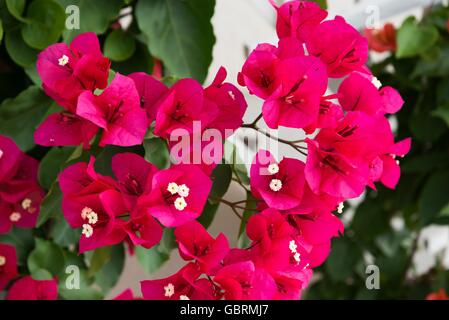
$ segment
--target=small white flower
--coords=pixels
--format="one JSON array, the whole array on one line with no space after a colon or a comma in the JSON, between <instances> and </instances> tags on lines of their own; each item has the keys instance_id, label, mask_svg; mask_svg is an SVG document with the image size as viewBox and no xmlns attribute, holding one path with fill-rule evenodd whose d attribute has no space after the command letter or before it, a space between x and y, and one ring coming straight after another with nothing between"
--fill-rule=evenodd
<instances>
[{"instance_id":1,"label":"small white flower","mask_svg":"<svg viewBox=\"0 0 449 320\"><path fill-rule=\"evenodd\" d=\"M269 185L270 189L273 191L277 192L282 189L282 184L281 180L277 179L272 179Z\"/></svg>"},{"instance_id":2,"label":"small white flower","mask_svg":"<svg viewBox=\"0 0 449 320\"><path fill-rule=\"evenodd\" d=\"M399 165L400 163L400 161L398 160L396 160L396 164Z\"/></svg>"},{"instance_id":3,"label":"small white flower","mask_svg":"<svg viewBox=\"0 0 449 320\"><path fill-rule=\"evenodd\" d=\"M298 264L301 260L300 257L300 253L296 252L298 253L295 253L293 257L294 257L295 260Z\"/></svg>"},{"instance_id":4,"label":"small white flower","mask_svg":"<svg viewBox=\"0 0 449 320\"><path fill-rule=\"evenodd\" d=\"M289 243L289 248L292 253L296 253L297 251L297 246L295 240L291 240Z\"/></svg>"},{"instance_id":5,"label":"small white flower","mask_svg":"<svg viewBox=\"0 0 449 320\"><path fill-rule=\"evenodd\" d=\"M65 55L62 56L62 57L58 59L58 62L60 66L65 66L69 61L69 57Z\"/></svg>"},{"instance_id":6,"label":"small white flower","mask_svg":"<svg viewBox=\"0 0 449 320\"><path fill-rule=\"evenodd\" d=\"M171 283L170 283L166 286L164 286L165 293L164 294L165 296L169 298L173 295L174 295L175 291L174 285Z\"/></svg>"},{"instance_id":7,"label":"small white flower","mask_svg":"<svg viewBox=\"0 0 449 320\"><path fill-rule=\"evenodd\" d=\"M11 222L18 222L21 218L22 217L20 213L18 212L13 212L10 216L10 218L9 216Z\"/></svg>"},{"instance_id":8,"label":"small white flower","mask_svg":"<svg viewBox=\"0 0 449 320\"><path fill-rule=\"evenodd\" d=\"M179 300L190 300L190 298L186 295L180 295Z\"/></svg>"},{"instance_id":9,"label":"small white flower","mask_svg":"<svg viewBox=\"0 0 449 320\"><path fill-rule=\"evenodd\" d=\"M92 209L88 207L84 207L86 208L83 208L81 212L81 216L83 220L87 219L88 214L92 212Z\"/></svg>"},{"instance_id":10,"label":"small white flower","mask_svg":"<svg viewBox=\"0 0 449 320\"><path fill-rule=\"evenodd\" d=\"M179 186L175 183L174 182L170 182L167 187L167 191L168 191L173 195L178 193Z\"/></svg>"},{"instance_id":11,"label":"small white flower","mask_svg":"<svg viewBox=\"0 0 449 320\"><path fill-rule=\"evenodd\" d=\"M278 164L274 163L273 163L268 166L268 172L273 175L274 174L275 174L279 172L279 168Z\"/></svg>"},{"instance_id":12,"label":"small white flower","mask_svg":"<svg viewBox=\"0 0 449 320\"><path fill-rule=\"evenodd\" d=\"M6 263L6 257L2 256L0 256L0 267L5 265Z\"/></svg>"},{"instance_id":13,"label":"small white flower","mask_svg":"<svg viewBox=\"0 0 449 320\"><path fill-rule=\"evenodd\" d=\"M340 215L341 213L342 215L344 207L344 203L342 202L340 202L338 206L337 211Z\"/></svg>"},{"instance_id":14,"label":"small white flower","mask_svg":"<svg viewBox=\"0 0 449 320\"><path fill-rule=\"evenodd\" d=\"M184 210L187 205L187 204L184 198L183 197L180 197L176 198L176 199L174 203L175 208L180 211Z\"/></svg>"},{"instance_id":15,"label":"small white flower","mask_svg":"<svg viewBox=\"0 0 449 320\"><path fill-rule=\"evenodd\" d=\"M374 86L378 89L380 89L382 87L382 83L375 77L373 77L371 81Z\"/></svg>"},{"instance_id":16,"label":"small white flower","mask_svg":"<svg viewBox=\"0 0 449 320\"><path fill-rule=\"evenodd\" d=\"M96 224L98 220L98 214L93 211L87 214L88 223L92 225Z\"/></svg>"},{"instance_id":17,"label":"small white flower","mask_svg":"<svg viewBox=\"0 0 449 320\"><path fill-rule=\"evenodd\" d=\"M188 197L189 195L189 193L190 189L184 184L183 184L178 187L178 195L182 197Z\"/></svg>"},{"instance_id":18,"label":"small white flower","mask_svg":"<svg viewBox=\"0 0 449 320\"><path fill-rule=\"evenodd\" d=\"M87 238L91 237L93 234L93 230L94 232L93 227L89 224L84 224L82 225L83 231L82 229L82 234Z\"/></svg>"},{"instance_id":19,"label":"small white flower","mask_svg":"<svg viewBox=\"0 0 449 320\"><path fill-rule=\"evenodd\" d=\"M24 210L28 210L31 206L32 202L32 200L28 198L26 198L22 201L21 205Z\"/></svg>"},{"instance_id":20,"label":"small white flower","mask_svg":"<svg viewBox=\"0 0 449 320\"><path fill-rule=\"evenodd\" d=\"M233 92L232 91L228 91L228 95L230 96L232 100L235 100L235 96Z\"/></svg>"}]
</instances>

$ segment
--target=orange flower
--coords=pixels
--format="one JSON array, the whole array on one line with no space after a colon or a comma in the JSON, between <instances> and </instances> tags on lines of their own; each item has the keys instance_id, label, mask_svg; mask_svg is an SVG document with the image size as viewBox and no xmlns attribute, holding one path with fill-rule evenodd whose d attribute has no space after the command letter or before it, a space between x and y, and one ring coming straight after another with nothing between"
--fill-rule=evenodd
<instances>
[{"instance_id":1,"label":"orange flower","mask_svg":"<svg viewBox=\"0 0 449 320\"><path fill-rule=\"evenodd\" d=\"M365 36L368 40L369 48L374 51L378 52L395 51L396 49L396 30L393 24L387 22L382 28L378 29L370 28L366 28L364 31Z\"/></svg>"}]
</instances>

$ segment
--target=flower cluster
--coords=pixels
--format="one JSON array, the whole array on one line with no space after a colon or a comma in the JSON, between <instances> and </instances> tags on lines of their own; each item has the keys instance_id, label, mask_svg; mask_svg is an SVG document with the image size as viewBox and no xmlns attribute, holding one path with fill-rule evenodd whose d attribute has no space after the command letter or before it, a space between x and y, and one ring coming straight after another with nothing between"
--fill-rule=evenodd
<instances>
[{"instance_id":1,"label":"flower cluster","mask_svg":"<svg viewBox=\"0 0 449 320\"><path fill-rule=\"evenodd\" d=\"M10 138L0 135L0 234L9 232L14 225L20 228L34 228L39 214L40 206L44 193L37 180L38 161L22 152Z\"/></svg>"}]
</instances>

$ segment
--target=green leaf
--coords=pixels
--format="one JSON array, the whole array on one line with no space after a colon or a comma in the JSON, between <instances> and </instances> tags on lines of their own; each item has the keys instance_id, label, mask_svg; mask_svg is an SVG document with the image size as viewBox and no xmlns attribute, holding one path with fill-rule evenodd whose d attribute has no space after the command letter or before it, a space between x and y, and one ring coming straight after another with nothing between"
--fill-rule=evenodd
<instances>
[{"instance_id":1,"label":"green leaf","mask_svg":"<svg viewBox=\"0 0 449 320\"><path fill-rule=\"evenodd\" d=\"M69 273L62 276L59 282L58 294L64 299L69 300L100 300L104 297L102 293L97 289L92 286L92 280L87 276L87 272L84 268L79 270L80 281L80 285L79 289L75 288L71 289L67 288L66 283L67 277L72 275Z\"/></svg>"},{"instance_id":2,"label":"green leaf","mask_svg":"<svg viewBox=\"0 0 449 320\"><path fill-rule=\"evenodd\" d=\"M151 274L159 269L170 257L167 253L159 251L158 246L155 246L149 249L144 248L139 246L135 248L135 253L137 258L139 262L146 272Z\"/></svg>"},{"instance_id":3,"label":"green leaf","mask_svg":"<svg viewBox=\"0 0 449 320\"><path fill-rule=\"evenodd\" d=\"M54 276L58 275L63 273L65 268L64 255L62 249L58 246L52 242L37 238L36 241L36 246L29 256L27 262L28 268L32 275L41 269L44 269L48 271Z\"/></svg>"},{"instance_id":4,"label":"green leaf","mask_svg":"<svg viewBox=\"0 0 449 320\"><path fill-rule=\"evenodd\" d=\"M148 46L153 55L161 59L171 74L180 77L192 77L201 82L206 78L209 66L212 60L212 50L215 40L212 27L210 20L214 12L215 0L210 0L206 1L200 0L187 0L183 1L175 0L153 0L151 1L139 0L136 5L135 12L139 27L145 35L148 41Z\"/></svg>"},{"instance_id":5,"label":"green leaf","mask_svg":"<svg viewBox=\"0 0 449 320\"><path fill-rule=\"evenodd\" d=\"M14 98L4 100L0 107L0 133L11 137L23 151L27 151L34 147L34 132L52 103L52 101L42 90L35 86L30 86Z\"/></svg>"},{"instance_id":6,"label":"green leaf","mask_svg":"<svg viewBox=\"0 0 449 320\"><path fill-rule=\"evenodd\" d=\"M80 229L72 229L68 224L66 220L62 217L56 219L50 229L49 235L56 244L63 247L69 247L70 245L77 244L79 240L81 233Z\"/></svg>"},{"instance_id":7,"label":"green leaf","mask_svg":"<svg viewBox=\"0 0 449 320\"><path fill-rule=\"evenodd\" d=\"M0 243L7 243L15 246L17 254L18 260L18 264L22 266L25 265L29 254L33 250L35 243L32 229L22 229L14 227L9 233L0 236Z\"/></svg>"},{"instance_id":8,"label":"green leaf","mask_svg":"<svg viewBox=\"0 0 449 320\"><path fill-rule=\"evenodd\" d=\"M431 142L437 140L447 129L445 123L438 117L434 116L427 112L419 112L414 114L410 120L410 128L415 138L421 141L427 141Z\"/></svg>"},{"instance_id":9,"label":"green leaf","mask_svg":"<svg viewBox=\"0 0 449 320\"><path fill-rule=\"evenodd\" d=\"M88 276L92 276L97 272L110 260L112 248L110 247L102 247L94 250L91 258L90 259L90 263L88 271Z\"/></svg>"},{"instance_id":10,"label":"green leaf","mask_svg":"<svg viewBox=\"0 0 449 320\"><path fill-rule=\"evenodd\" d=\"M101 287L104 292L108 291L116 285L122 273L124 267L125 261L125 250L123 244L122 244L111 247L109 254L109 259L95 274L95 283Z\"/></svg>"},{"instance_id":11,"label":"green leaf","mask_svg":"<svg viewBox=\"0 0 449 320\"><path fill-rule=\"evenodd\" d=\"M127 33L120 29L117 29L109 33L105 41L104 48L104 55L114 61L123 61L131 57L135 51L136 47L136 42L132 35Z\"/></svg>"},{"instance_id":12,"label":"green leaf","mask_svg":"<svg viewBox=\"0 0 449 320\"><path fill-rule=\"evenodd\" d=\"M123 5L123 0L94 0L96 1L88 0L57 0L65 9L69 6L74 5L79 8L79 16L80 20L79 29L65 29L63 33L64 42L70 42L79 34L86 32L94 32L97 34L102 34L106 32L111 23L119 14L120 10ZM69 21L70 17L68 17Z\"/></svg>"},{"instance_id":13,"label":"green leaf","mask_svg":"<svg viewBox=\"0 0 449 320\"><path fill-rule=\"evenodd\" d=\"M218 164L214 170L213 170L211 178L212 178L213 182L212 188L210 194L210 199L211 203L218 203L219 201L224 195L227 191L230 185L232 178L232 172L230 164Z\"/></svg>"},{"instance_id":14,"label":"green leaf","mask_svg":"<svg viewBox=\"0 0 449 320\"><path fill-rule=\"evenodd\" d=\"M38 176L40 185L48 190L55 181L57 177L70 155L74 152L75 148L73 147L53 147L44 157L41 161L39 167Z\"/></svg>"},{"instance_id":15,"label":"green leaf","mask_svg":"<svg viewBox=\"0 0 449 320\"><path fill-rule=\"evenodd\" d=\"M1 18L0 21L0 45L3 39L3 33L4 35L3 28L3 24Z\"/></svg>"},{"instance_id":16,"label":"green leaf","mask_svg":"<svg viewBox=\"0 0 449 320\"><path fill-rule=\"evenodd\" d=\"M25 68L36 66L35 65L37 57L38 51L29 47L23 40L22 36L19 30L12 31L6 32L5 39L5 43L8 54L15 63Z\"/></svg>"},{"instance_id":17,"label":"green leaf","mask_svg":"<svg viewBox=\"0 0 449 320\"><path fill-rule=\"evenodd\" d=\"M32 276L34 280L49 280L53 279L53 278L52 274L48 271L44 269L38 269L33 272L32 271Z\"/></svg>"},{"instance_id":18,"label":"green leaf","mask_svg":"<svg viewBox=\"0 0 449 320\"><path fill-rule=\"evenodd\" d=\"M60 188L58 182L54 182L49 191L43 200L41 205L39 217L38 217L36 226L41 227L48 219L56 217L63 214L61 213L62 197L62 193Z\"/></svg>"},{"instance_id":19,"label":"green leaf","mask_svg":"<svg viewBox=\"0 0 449 320\"><path fill-rule=\"evenodd\" d=\"M418 202L418 208L420 220L422 225L426 225L432 222L433 219L437 218L449 201L448 191L449 189L449 171L445 170L446 171L438 171L432 174L425 184L419 197Z\"/></svg>"},{"instance_id":20,"label":"green leaf","mask_svg":"<svg viewBox=\"0 0 449 320\"><path fill-rule=\"evenodd\" d=\"M443 108L441 107L432 112L433 115L438 117L442 119L447 124L445 125L449 126L449 108Z\"/></svg>"},{"instance_id":21,"label":"green leaf","mask_svg":"<svg viewBox=\"0 0 449 320\"><path fill-rule=\"evenodd\" d=\"M219 207L219 203L211 203L208 199L201 215L197 220L207 229L211 224L214 218Z\"/></svg>"},{"instance_id":22,"label":"green leaf","mask_svg":"<svg viewBox=\"0 0 449 320\"><path fill-rule=\"evenodd\" d=\"M163 139L159 138L150 138L152 139L147 139L143 141L143 146L145 150L145 159L149 162L153 164L160 169L164 169L169 167L170 163L170 157L167 145Z\"/></svg>"},{"instance_id":23,"label":"green leaf","mask_svg":"<svg viewBox=\"0 0 449 320\"><path fill-rule=\"evenodd\" d=\"M311 0L309 1L314 2L318 4L322 9L326 9L328 8L327 4L327 0Z\"/></svg>"},{"instance_id":24,"label":"green leaf","mask_svg":"<svg viewBox=\"0 0 449 320\"><path fill-rule=\"evenodd\" d=\"M419 24L414 17L409 17L404 21L402 25L397 32L397 47L396 56L398 59L401 58L412 57L418 55L427 51L431 47L435 44L438 38L438 32L436 28L432 26Z\"/></svg>"},{"instance_id":25,"label":"green leaf","mask_svg":"<svg viewBox=\"0 0 449 320\"><path fill-rule=\"evenodd\" d=\"M59 40L65 25L65 12L61 5L53 0L35 0L27 7L27 17L28 23L23 25L21 30L24 41L31 47L37 49L43 49Z\"/></svg>"},{"instance_id":26,"label":"green leaf","mask_svg":"<svg viewBox=\"0 0 449 320\"><path fill-rule=\"evenodd\" d=\"M250 217L255 213L255 209L257 208L257 201L253 196L251 192L246 192L246 198L245 207L248 210L244 210L243 215L242 213L242 218L239 230L238 236L240 237L245 234L246 225Z\"/></svg>"},{"instance_id":27,"label":"green leaf","mask_svg":"<svg viewBox=\"0 0 449 320\"><path fill-rule=\"evenodd\" d=\"M389 216L383 209L380 202L376 199L368 198L357 207L356 212L352 221L351 226L354 231L357 235L357 237L367 242L373 241L376 235L381 234L386 232L390 229L389 220Z\"/></svg>"},{"instance_id":28,"label":"green leaf","mask_svg":"<svg viewBox=\"0 0 449 320\"><path fill-rule=\"evenodd\" d=\"M22 16L22 15L24 11L26 3L26 0L6 0L6 5L8 10L11 14L13 16L18 20L22 22L27 22L29 21Z\"/></svg>"},{"instance_id":29,"label":"green leaf","mask_svg":"<svg viewBox=\"0 0 449 320\"><path fill-rule=\"evenodd\" d=\"M362 258L361 253L357 246L352 242L348 239L344 237L334 238L332 241L332 249L328 258L325 264L326 271L330 277L334 281L345 281L352 273L359 260Z\"/></svg>"}]
</instances>

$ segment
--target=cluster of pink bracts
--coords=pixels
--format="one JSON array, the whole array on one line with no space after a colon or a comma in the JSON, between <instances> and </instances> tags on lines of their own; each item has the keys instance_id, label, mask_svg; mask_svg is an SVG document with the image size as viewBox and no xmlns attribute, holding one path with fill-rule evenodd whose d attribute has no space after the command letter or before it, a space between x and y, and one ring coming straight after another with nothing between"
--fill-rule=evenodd
<instances>
[{"instance_id":1,"label":"cluster of pink bracts","mask_svg":"<svg viewBox=\"0 0 449 320\"><path fill-rule=\"evenodd\" d=\"M344 201L361 195L367 186L374 188L377 181L393 189L401 176L396 156L403 156L410 150L410 139L396 143L386 115L397 112L404 102L392 87L382 87L365 66L368 55L367 40L340 17L323 22L328 13L312 2L290 1L278 8L277 32L280 39L278 46L261 44L250 54L239 75L239 83L264 101L262 112L264 120L271 129L281 126L303 129L307 134L320 130L313 139L306 138L308 155L305 163L297 159L285 158L278 162L268 151L262 150L257 153L250 170L251 191L258 202L258 211L247 221L246 232L252 244L247 248L231 248L225 234L213 238L196 219L201 215L212 186L210 175L215 165L178 164L161 171L137 154L123 153L113 156L111 165L115 178L101 175L94 168L95 159L68 167L58 177L63 196L63 214L72 228L82 228L79 253L125 241L131 246L153 247L161 240L163 227L173 228L181 257L189 263L178 272L165 279L142 281L141 288L144 299L298 299L310 280L313 268L323 263L330 251L331 238L343 232L343 224L332 212L341 208ZM153 134L168 140L173 130L182 129L193 135L193 121L201 121L202 130L217 129L226 137L225 130L240 128L247 105L241 92L233 84L223 83L227 73L222 67L211 85L205 89L194 79L182 79L168 89L163 83L144 73L135 73L128 76L117 74L108 86L109 62L102 54L95 34L86 33L75 38L69 47L65 44L54 44L40 53L37 66L45 92L64 108L61 112L50 115L35 132L36 143L46 146L84 145L87 149L100 131L98 145L132 146L141 144L148 129L154 124ZM13 211L28 218L19 226L32 227L35 219L27 210L35 207L23 202L24 197L37 206L43 193L35 182L36 162L20 153L9 139L1 138L0 146L3 151L0 161L0 230L8 231ZM31 297L56 298L56 281L40 282L25 277L13 284L9 294L12 299L25 290ZM0 288L17 275L16 267L0 266ZM336 94L326 95L329 78L344 78ZM14 248L0 245L0 254L6 261L15 260ZM31 175L33 182L25 195L18 192ZM134 294L127 291L117 298L132 299ZM11 167L13 163L27 164L17 166L14 176Z\"/></svg>"}]
</instances>

